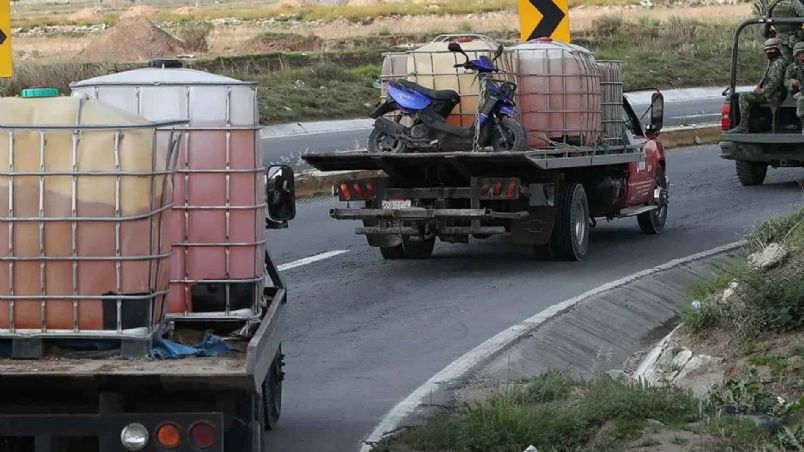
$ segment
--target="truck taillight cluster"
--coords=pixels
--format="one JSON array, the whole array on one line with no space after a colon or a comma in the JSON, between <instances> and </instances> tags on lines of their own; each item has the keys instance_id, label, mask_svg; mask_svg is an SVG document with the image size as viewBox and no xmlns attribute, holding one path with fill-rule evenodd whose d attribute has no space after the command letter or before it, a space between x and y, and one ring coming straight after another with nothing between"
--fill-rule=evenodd
<instances>
[{"instance_id":1,"label":"truck taillight cluster","mask_svg":"<svg viewBox=\"0 0 804 452\"><path fill-rule=\"evenodd\" d=\"M356 180L354 181L342 182L336 186L334 191L339 197L341 201L369 200L377 198L377 189L375 181L368 181Z\"/></svg>"},{"instance_id":2,"label":"truck taillight cluster","mask_svg":"<svg viewBox=\"0 0 804 452\"><path fill-rule=\"evenodd\" d=\"M479 199L489 200L496 199L506 200L511 199L518 199L520 192L520 183L518 179L514 178L481 178L479 181L479 190L478 195Z\"/></svg>"},{"instance_id":3,"label":"truck taillight cluster","mask_svg":"<svg viewBox=\"0 0 804 452\"><path fill-rule=\"evenodd\" d=\"M731 106L730 101L726 101L722 106L721 111L721 126L723 131L731 130Z\"/></svg>"},{"instance_id":4,"label":"truck taillight cluster","mask_svg":"<svg viewBox=\"0 0 804 452\"><path fill-rule=\"evenodd\" d=\"M214 445L216 438L216 432L214 427L206 421L199 421L192 424L187 430L185 436L178 425L171 422L164 422L156 428L153 437L154 441L158 447L167 450L177 449L186 440L194 450L204 450ZM132 423L125 426L121 433L121 443L127 451L139 451L146 448L151 438L149 431L142 423Z\"/></svg>"}]
</instances>

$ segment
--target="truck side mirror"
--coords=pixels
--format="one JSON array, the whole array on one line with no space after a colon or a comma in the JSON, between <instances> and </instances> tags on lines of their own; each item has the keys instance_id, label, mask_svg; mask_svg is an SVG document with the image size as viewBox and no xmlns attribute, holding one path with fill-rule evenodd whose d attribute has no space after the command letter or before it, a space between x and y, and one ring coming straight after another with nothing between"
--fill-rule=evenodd
<instances>
[{"instance_id":1,"label":"truck side mirror","mask_svg":"<svg viewBox=\"0 0 804 452\"><path fill-rule=\"evenodd\" d=\"M287 227L287 221L292 220L296 216L295 201L295 194L294 175L293 171L289 166L283 165L273 165L268 168L266 178L267 228L276 229Z\"/></svg>"},{"instance_id":2,"label":"truck side mirror","mask_svg":"<svg viewBox=\"0 0 804 452\"><path fill-rule=\"evenodd\" d=\"M652 93L650 115L650 123L647 132L654 135L659 133L663 126L663 119L664 99L662 94L658 91Z\"/></svg>"}]
</instances>

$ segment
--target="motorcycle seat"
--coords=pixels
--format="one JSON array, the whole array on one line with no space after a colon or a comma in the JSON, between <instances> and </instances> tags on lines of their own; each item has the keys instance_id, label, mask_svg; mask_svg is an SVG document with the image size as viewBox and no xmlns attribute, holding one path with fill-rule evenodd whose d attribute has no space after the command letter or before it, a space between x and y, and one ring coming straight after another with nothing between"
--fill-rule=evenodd
<instances>
[{"instance_id":1,"label":"motorcycle seat","mask_svg":"<svg viewBox=\"0 0 804 452\"><path fill-rule=\"evenodd\" d=\"M459 101L460 97L457 92L450 90L432 90L407 80L397 80L396 82L401 86L425 95L435 100L444 101Z\"/></svg>"}]
</instances>

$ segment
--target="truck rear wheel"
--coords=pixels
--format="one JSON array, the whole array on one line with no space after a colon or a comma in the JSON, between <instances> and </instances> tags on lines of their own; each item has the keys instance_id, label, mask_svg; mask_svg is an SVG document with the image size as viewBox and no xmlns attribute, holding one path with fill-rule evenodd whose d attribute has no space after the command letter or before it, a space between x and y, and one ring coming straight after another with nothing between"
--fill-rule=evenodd
<instances>
[{"instance_id":1,"label":"truck rear wheel","mask_svg":"<svg viewBox=\"0 0 804 452\"><path fill-rule=\"evenodd\" d=\"M767 174L768 164L761 162L738 161L735 162L736 168L736 172L739 182L744 186L755 186L763 184Z\"/></svg>"},{"instance_id":2,"label":"truck rear wheel","mask_svg":"<svg viewBox=\"0 0 804 452\"><path fill-rule=\"evenodd\" d=\"M284 356L281 352L280 348L271 365L262 386L264 413L264 426L265 430L272 430L276 428L281 413L282 401L282 382L284 378L284 374L282 370Z\"/></svg>"},{"instance_id":3,"label":"truck rear wheel","mask_svg":"<svg viewBox=\"0 0 804 452\"><path fill-rule=\"evenodd\" d=\"M390 247L380 247L380 251L383 258L387 260L391 260L402 259L406 256L402 244L394 246Z\"/></svg>"},{"instance_id":4,"label":"truck rear wheel","mask_svg":"<svg viewBox=\"0 0 804 452\"><path fill-rule=\"evenodd\" d=\"M577 183L567 183L560 188L557 198L557 209L555 223L551 239L551 249L555 257L560 260L577 261L583 259L587 253L589 240L589 209L587 196L582 185Z\"/></svg>"},{"instance_id":5,"label":"truck rear wheel","mask_svg":"<svg viewBox=\"0 0 804 452\"><path fill-rule=\"evenodd\" d=\"M637 216L638 223L641 231L647 234L660 234L663 230L666 222L668 211L668 206L666 193L667 187L667 180L665 177L665 168L661 166L657 169L654 191L654 201L658 207L658 209L645 213L641 214Z\"/></svg>"},{"instance_id":6,"label":"truck rear wheel","mask_svg":"<svg viewBox=\"0 0 804 452\"><path fill-rule=\"evenodd\" d=\"M407 236L403 236L403 241L402 245L405 257L415 259L423 259L430 258L433 253L436 238L434 237L424 240L414 240Z\"/></svg>"}]
</instances>

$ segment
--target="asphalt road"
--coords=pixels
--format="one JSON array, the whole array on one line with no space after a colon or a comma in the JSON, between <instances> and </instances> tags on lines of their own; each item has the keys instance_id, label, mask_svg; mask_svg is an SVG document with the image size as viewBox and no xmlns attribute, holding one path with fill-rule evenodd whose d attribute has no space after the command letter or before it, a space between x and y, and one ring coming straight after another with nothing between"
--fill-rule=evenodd
<instances>
[{"instance_id":1,"label":"asphalt road","mask_svg":"<svg viewBox=\"0 0 804 452\"><path fill-rule=\"evenodd\" d=\"M297 218L287 230L269 232L269 243L275 260L286 264L324 252L341 250L345 253L283 271L289 287L288 334L282 347L287 356L283 415L278 429L270 434L268 452L352 452L390 408L446 365L491 336L553 304L642 269L738 240L749 227L773 215L786 213L804 200L800 184L804 171L796 169L771 170L765 186L745 188L737 184L732 163L719 159L715 145L671 152L668 157L668 173L671 183L671 208L666 232L660 236L646 236L637 231L635 218L600 224L591 234L590 255L580 263L541 262L531 259L528 249L509 244L501 238L461 245L437 244L434 258L424 261L383 261L378 251L367 246L363 238L352 233L356 223L331 220L326 212L337 203L323 198L299 201Z\"/></svg>"},{"instance_id":2,"label":"asphalt road","mask_svg":"<svg viewBox=\"0 0 804 452\"><path fill-rule=\"evenodd\" d=\"M263 139L263 151L265 161L269 163L288 164L295 168L309 167L301 159L301 155L308 153L315 153L332 152L365 148L370 129L360 128L326 133L294 136L271 137ZM665 106L665 120L664 125L668 127L719 122L722 101L719 92L711 93L704 97L673 99L671 91ZM650 98L640 93L633 99L635 112L640 115L649 107Z\"/></svg>"}]
</instances>

